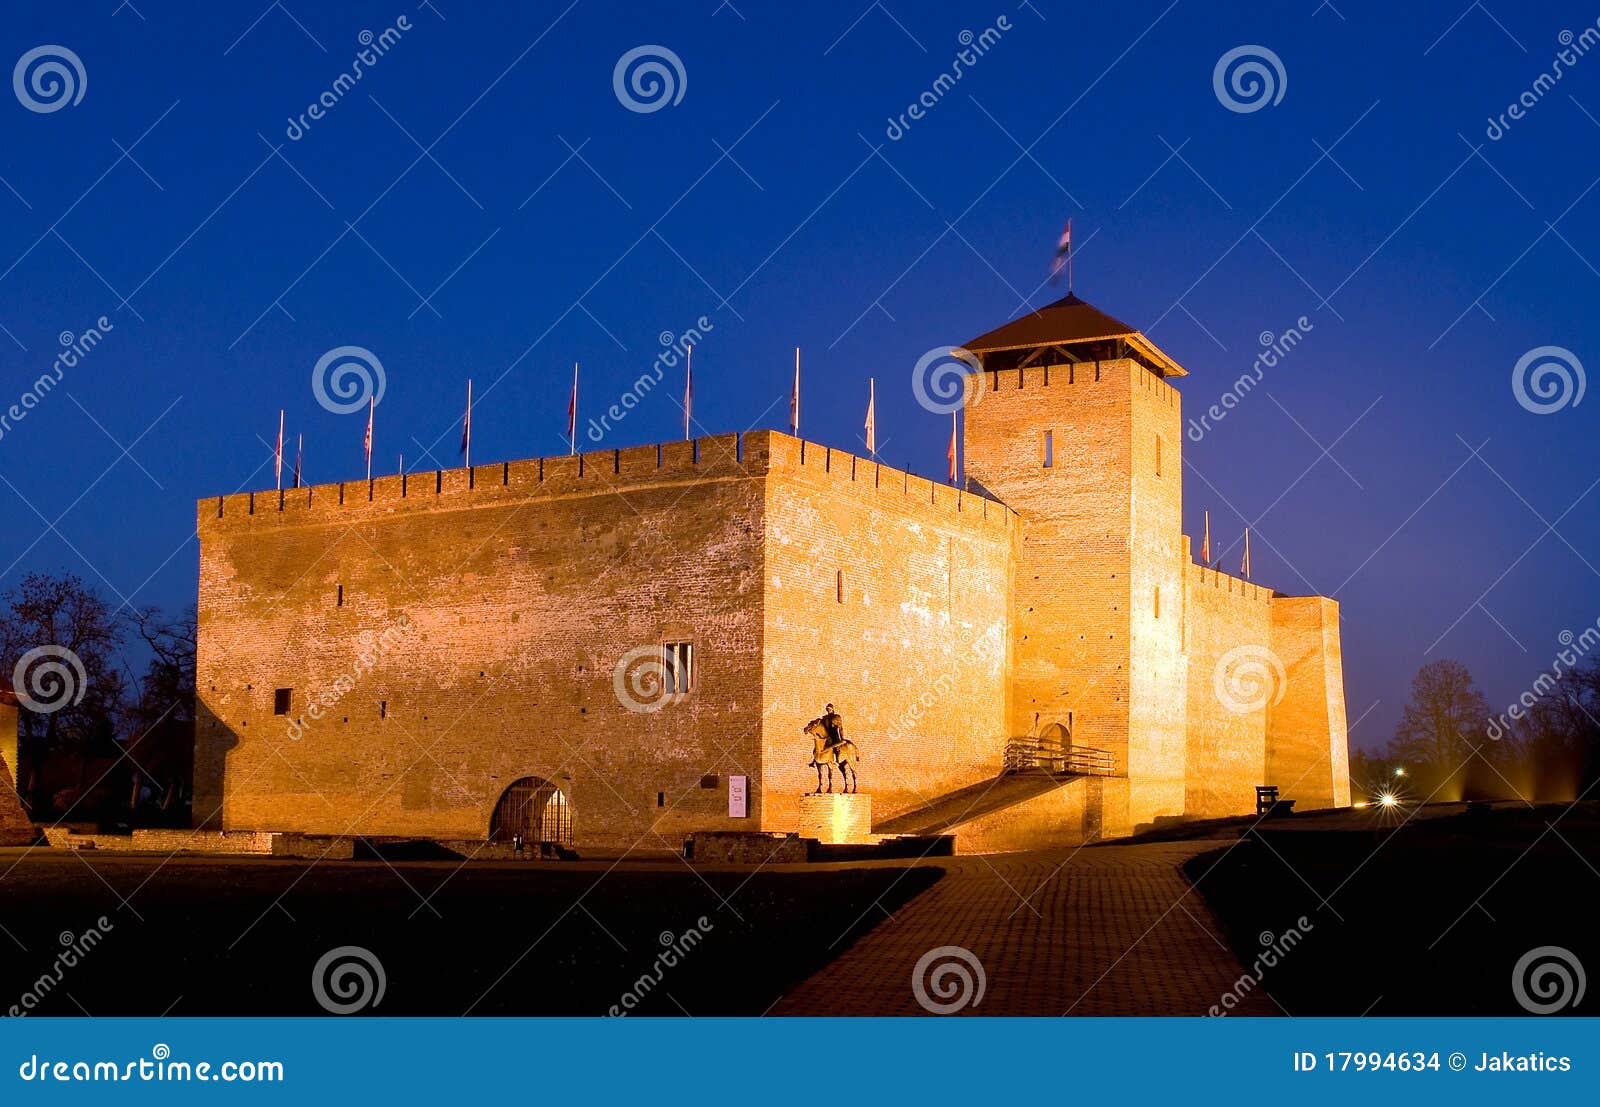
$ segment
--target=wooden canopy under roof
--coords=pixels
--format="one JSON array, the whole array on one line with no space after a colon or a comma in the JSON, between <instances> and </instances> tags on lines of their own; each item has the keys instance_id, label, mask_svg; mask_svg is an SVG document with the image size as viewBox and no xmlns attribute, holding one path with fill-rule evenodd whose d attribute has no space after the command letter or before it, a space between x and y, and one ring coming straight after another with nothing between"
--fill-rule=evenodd
<instances>
[{"instance_id":1,"label":"wooden canopy under roof","mask_svg":"<svg viewBox=\"0 0 1600 1107\"><path fill-rule=\"evenodd\" d=\"M1186 375L1186 370L1139 332L1069 292L1067 296L963 344L962 348L979 357L985 369L1017 368L1033 364L1049 364L1052 356L1061 364L1130 358L1163 378Z\"/></svg>"}]
</instances>

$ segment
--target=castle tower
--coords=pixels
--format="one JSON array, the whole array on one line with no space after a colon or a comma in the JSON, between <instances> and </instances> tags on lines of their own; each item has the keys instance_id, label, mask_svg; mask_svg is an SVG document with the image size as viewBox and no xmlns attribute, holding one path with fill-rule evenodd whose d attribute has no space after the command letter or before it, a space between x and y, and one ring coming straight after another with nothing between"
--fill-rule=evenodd
<instances>
[{"instance_id":1,"label":"castle tower","mask_svg":"<svg viewBox=\"0 0 1600 1107\"><path fill-rule=\"evenodd\" d=\"M1106 790L1104 833L1122 833L1185 810L1186 706L1184 571L1188 554L1181 536L1182 435L1179 395L1167 381L1186 371L1137 331L1071 294L964 345L981 362L984 380L965 411L967 476L1020 513L1023 533L1014 593L1015 665L1010 700L1012 734L1036 734L1061 725L1073 744L1110 751L1128 787Z\"/></svg>"}]
</instances>

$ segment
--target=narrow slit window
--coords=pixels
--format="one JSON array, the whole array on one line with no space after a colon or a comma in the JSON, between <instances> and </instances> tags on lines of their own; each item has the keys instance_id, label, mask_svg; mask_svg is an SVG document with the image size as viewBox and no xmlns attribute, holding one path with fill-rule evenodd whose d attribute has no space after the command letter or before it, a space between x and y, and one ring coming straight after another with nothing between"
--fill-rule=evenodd
<instances>
[{"instance_id":1,"label":"narrow slit window","mask_svg":"<svg viewBox=\"0 0 1600 1107\"><path fill-rule=\"evenodd\" d=\"M663 647L664 677L665 693L670 696L683 696L694 689L696 681L694 648L692 641L666 642Z\"/></svg>"},{"instance_id":2,"label":"narrow slit window","mask_svg":"<svg viewBox=\"0 0 1600 1107\"><path fill-rule=\"evenodd\" d=\"M836 601L841 604L845 602L845 583L843 570L839 569L836 574Z\"/></svg>"},{"instance_id":3,"label":"narrow slit window","mask_svg":"<svg viewBox=\"0 0 1600 1107\"><path fill-rule=\"evenodd\" d=\"M1155 437L1155 475L1159 477L1162 472L1162 441L1159 435Z\"/></svg>"},{"instance_id":4,"label":"narrow slit window","mask_svg":"<svg viewBox=\"0 0 1600 1107\"><path fill-rule=\"evenodd\" d=\"M1159 620L1160 616L1160 587L1154 588L1154 617Z\"/></svg>"},{"instance_id":5,"label":"narrow slit window","mask_svg":"<svg viewBox=\"0 0 1600 1107\"><path fill-rule=\"evenodd\" d=\"M343 606L344 596L343 584L338 584L336 591L336 606Z\"/></svg>"},{"instance_id":6,"label":"narrow slit window","mask_svg":"<svg viewBox=\"0 0 1600 1107\"><path fill-rule=\"evenodd\" d=\"M1053 431L1046 430L1043 435L1042 450L1042 465L1046 468L1052 468L1054 463L1053 448Z\"/></svg>"}]
</instances>

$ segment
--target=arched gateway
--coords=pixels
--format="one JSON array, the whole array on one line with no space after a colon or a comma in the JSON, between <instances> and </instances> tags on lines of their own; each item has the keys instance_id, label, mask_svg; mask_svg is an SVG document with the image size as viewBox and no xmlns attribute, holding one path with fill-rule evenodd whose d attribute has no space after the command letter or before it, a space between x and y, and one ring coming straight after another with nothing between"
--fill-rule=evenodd
<instances>
[{"instance_id":1,"label":"arched gateway","mask_svg":"<svg viewBox=\"0 0 1600 1107\"><path fill-rule=\"evenodd\" d=\"M527 844L551 843L565 847L572 846L572 828L571 809L566 796L559 788L539 777L524 777L512 783L505 791L497 803L491 819L489 835L491 841L510 841L518 836Z\"/></svg>"}]
</instances>

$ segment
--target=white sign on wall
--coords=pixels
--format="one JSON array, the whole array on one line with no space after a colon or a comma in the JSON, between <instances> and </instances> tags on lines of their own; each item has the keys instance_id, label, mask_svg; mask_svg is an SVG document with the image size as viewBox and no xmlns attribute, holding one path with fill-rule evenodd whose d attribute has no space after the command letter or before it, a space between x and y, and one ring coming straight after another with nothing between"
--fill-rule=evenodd
<instances>
[{"instance_id":1,"label":"white sign on wall","mask_svg":"<svg viewBox=\"0 0 1600 1107\"><path fill-rule=\"evenodd\" d=\"M728 778L728 813L730 817L739 818L748 817L748 776L740 775L733 775Z\"/></svg>"}]
</instances>

